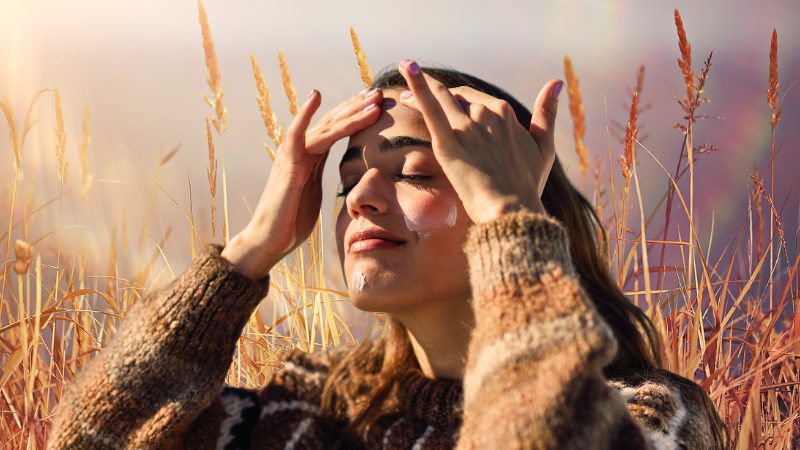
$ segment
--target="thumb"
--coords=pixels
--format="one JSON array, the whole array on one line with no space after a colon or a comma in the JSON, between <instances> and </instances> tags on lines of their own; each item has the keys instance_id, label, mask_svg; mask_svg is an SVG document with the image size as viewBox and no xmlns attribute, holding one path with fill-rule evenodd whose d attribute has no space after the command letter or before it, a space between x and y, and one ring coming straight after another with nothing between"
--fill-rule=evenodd
<instances>
[{"instance_id":1,"label":"thumb","mask_svg":"<svg viewBox=\"0 0 800 450\"><path fill-rule=\"evenodd\" d=\"M554 136L559 97L565 82L555 79L548 82L542 89L538 95L535 103L529 132L539 146L543 156L550 158L555 157L555 145Z\"/></svg>"}]
</instances>

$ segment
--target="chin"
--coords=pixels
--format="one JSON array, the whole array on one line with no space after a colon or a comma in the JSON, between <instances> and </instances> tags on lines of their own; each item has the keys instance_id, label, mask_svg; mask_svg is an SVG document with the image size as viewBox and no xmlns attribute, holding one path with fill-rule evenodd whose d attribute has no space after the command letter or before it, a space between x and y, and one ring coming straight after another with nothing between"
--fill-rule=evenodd
<instances>
[{"instance_id":1,"label":"chin","mask_svg":"<svg viewBox=\"0 0 800 450\"><path fill-rule=\"evenodd\" d=\"M350 275L348 286L349 296L352 304L361 311L391 313L408 307L412 301L411 293L407 286L403 286L399 276L395 273L380 267L358 264L358 270L352 272L357 276ZM364 273L363 284L359 291L358 287L361 282L358 278L358 273Z\"/></svg>"},{"instance_id":2,"label":"chin","mask_svg":"<svg viewBox=\"0 0 800 450\"><path fill-rule=\"evenodd\" d=\"M350 296L351 303L358 309L365 312L386 312L385 298L380 298L379 296L361 293L356 294L351 291Z\"/></svg>"},{"instance_id":3,"label":"chin","mask_svg":"<svg viewBox=\"0 0 800 450\"><path fill-rule=\"evenodd\" d=\"M368 281L361 292L356 292L355 287L351 284L349 287L349 294L351 302L357 309L367 312L391 312L399 306L398 301L392 293L395 290L385 286L376 286L377 282L370 286Z\"/></svg>"}]
</instances>

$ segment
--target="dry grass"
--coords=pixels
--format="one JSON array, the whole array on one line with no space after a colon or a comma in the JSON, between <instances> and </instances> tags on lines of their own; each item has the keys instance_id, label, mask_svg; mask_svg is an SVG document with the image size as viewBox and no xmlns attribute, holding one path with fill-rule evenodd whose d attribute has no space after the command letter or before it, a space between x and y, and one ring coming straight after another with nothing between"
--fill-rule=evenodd
<instances>
[{"instance_id":1,"label":"dry grass","mask_svg":"<svg viewBox=\"0 0 800 450\"><path fill-rule=\"evenodd\" d=\"M640 68L628 113L624 145L608 149L607 184L599 153L595 155L594 187L598 216L609 239L604 251L619 283L632 300L648 312L663 339L663 358L670 370L701 383L730 427L734 448L788 449L800 434L800 316L797 312L800 256L786 245L781 219L773 201L774 132L780 117L777 60L777 32L772 37L767 95L771 116L773 147L769 181L754 171L750 201L738 210L743 224L736 240L721 250L699 240L700 234L713 236L713 222L695 215L693 206L695 163L699 154L709 154L714 147L692 145L701 106L708 102L703 91L710 69L710 56L698 76L692 67L691 48L679 14L676 10L681 74L688 90L678 102L685 115L676 127L683 133L671 173L639 140L638 117L644 70ZM39 213L72 193L82 191L87 217L95 207L85 196L93 182L87 166L91 140L88 109L84 110L83 137L78 145L81 162L79 185L67 178L65 119L56 100L56 149L60 189L48 201L34 201L33 189L53 174L25 173L26 183L22 183L25 138L36 123L33 113L37 100L50 90L41 90L31 100L22 129L18 128L12 104L0 102L9 130L9 174L0 193L0 223L8 226L0 238L6 249L0 295L0 449L43 448L63 392L77 372L112 339L130 308L173 271L167 246L172 228L157 230L150 227L156 197L161 173L179 148L158 156L151 182L150 202L144 218L122 216L122 251L117 250L117 228L112 231L103 265L89 265L85 240L61 242L62 225L36 220ZM249 387L261 386L275 370L275 359L285 347L312 352L353 343L370 329L381 331L381 317L367 316L362 325L346 322L346 293L328 288L323 261L328 238L319 223L305 246L287 257L273 271L270 296L254 314L242 334L228 378L230 384ZM217 168L213 128L222 154L222 135L228 126L220 75L205 11L199 2L200 18L212 97L203 96L214 111L207 124L212 215L195 223L193 205L185 216L190 229L193 253L195 239L201 246L215 240ZM270 106L269 92L255 58L251 56L259 111L277 150L283 132ZM637 171L644 164L664 170L664 197L655 205L643 204ZM576 76L568 58L564 62L577 143L585 136L584 113ZM137 250L127 251L127 222L143 224ZM290 106L297 103L283 55L278 55ZM353 34L363 81L368 84L368 65ZM612 165L613 153L620 156L623 184ZM762 218L762 199L771 210ZM226 218L222 241L228 240ZM221 169L225 196L224 156ZM628 204L632 189L637 196Z\"/></svg>"},{"instance_id":2,"label":"dry grass","mask_svg":"<svg viewBox=\"0 0 800 450\"><path fill-rule=\"evenodd\" d=\"M573 122L573 133L576 145L576 151L579 157L581 171L584 177L588 174L588 150L584 144L584 140L586 132L585 117L585 109L582 103L582 96L579 84L579 78L574 71L571 60L567 55L564 59L565 75L569 100L569 107Z\"/></svg>"},{"instance_id":3,"label":"dry grass","mask_svg":"<svg viewBox=\"0 0 800 450\"><path fill-rule=\"evenodd\" d=\"M292 83L291 76L289 71L288 64L282 52L279 49L277 52L279 60L282 82L286 96L289 101L289 109L293 119L296 115L298 110L297 93Z\"/></svg>"},{"instance_id":4,"label":"dry grass","mask_svg":"<svg viewBox=\"0 0 800 450\"><path fill-rule=\"evenodd\" d=\"M273 140L276 150L280 144L276 131L277 127L277 119L275 114L271 107L271 98L269 90L255 56L251 52L250 57L258 93L256 98L264 124L269 136ZM265 147L271 159L275 160L275 152L265 143Z\"/></svg>"},{"instance_id":5,"label":"dry grass","mask_svg":"<svg viewBox=\"0 0 800 450\"><path fill-rule=\"evenodd\" d=\"M369 88L371 86L373 78L369 64L367 62L365 54L361 46L353 27L350 27L350 34L354 50L360 70L361 79L364 84L365 88Z\"/></svg>"},{"instance_id":6,"label":"dry grass","mask_svg":"<svg viewBox=\"0 0 800 450\"><path fill-rule=\"evenodd\" d=\"M227 119L227 108L223 107L224 89L221 85L221 75L208 20L202 1L198 0L199 20L201 27L206 64L209 74L206 79L213 98L209 98L206 94L202 94L203 98L214 110L215 116L210 119L218 133L222 174L223 200L223 226L222 245L227 244L230 238L226 171L225 170L225 157L223 141L223 132L228 130Z\"/></svg>"},{"instance_id":7,"label":"dry grass","mask_svg":"<svg viewBox=\"0 0 800 450\"><path fill-rule=\"evenodd\" d=\"M211 130L211 126L208 119L206 119L208 150L209 166L207 169L207 176L209 184L212 201L211 208L211 228L212 230L211 239L212 244L216 242L216 197L217 175L217 162L215 158L215 150L213 136Z\"/></svg>"}]
</instances>

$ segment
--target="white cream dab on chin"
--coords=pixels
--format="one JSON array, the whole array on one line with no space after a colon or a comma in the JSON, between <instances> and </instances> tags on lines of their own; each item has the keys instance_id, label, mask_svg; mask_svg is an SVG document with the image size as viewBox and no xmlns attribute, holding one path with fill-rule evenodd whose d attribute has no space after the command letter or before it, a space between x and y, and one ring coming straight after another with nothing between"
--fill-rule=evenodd
<instances>
[{"instance_id":1,"label":"white cream dab on chin","mask_svg":"<svg viewBox=\"0 0 800 450\"><path fill-rule=\"evenodd\" d=\"M359 293L361 292L366 284L366 280L365 275L361 272L355 272L352 277L352 285L354 292Z\"/></svg>"}]
</instances>

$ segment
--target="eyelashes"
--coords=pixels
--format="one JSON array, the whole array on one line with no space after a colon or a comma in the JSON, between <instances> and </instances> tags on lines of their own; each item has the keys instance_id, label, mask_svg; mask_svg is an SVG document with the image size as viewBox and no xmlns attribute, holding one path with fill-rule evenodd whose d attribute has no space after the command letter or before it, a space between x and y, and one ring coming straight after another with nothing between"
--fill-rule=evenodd
<instances>
[{"instance_id":1,"label":"eyelashes","mask_svg":"<svg viewBox=\"0 0 800 450\"><path fill-rule=\"evenodd\" d=\"M430 180L434 177L431 176L417 175L398 173L393 176L399 181L403 181L413 183ZM358 183L359 182L343 186L336 194L337 197L346 197L350 192Z\"/></svg>"},{"instance_id":2,"label":"eyelashes","mask_svg":"<svg viewBox=\"0 0 800 450\"><path fill-rule=\"evenodd\" d=\"M346 197L349 193L355 186L357 184L351 184L353 185L342 186L340 190L337 192L336 196L339 197Z\"/></svg>"}]
</instances>

